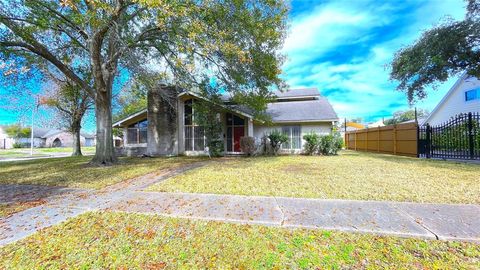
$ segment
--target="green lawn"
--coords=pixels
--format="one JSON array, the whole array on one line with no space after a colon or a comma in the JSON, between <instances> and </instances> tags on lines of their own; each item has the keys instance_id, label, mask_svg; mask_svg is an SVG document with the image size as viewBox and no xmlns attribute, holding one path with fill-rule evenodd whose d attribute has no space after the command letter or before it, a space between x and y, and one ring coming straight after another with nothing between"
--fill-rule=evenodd
<instances>
[{"instance_id":1,"label":"green lawn","mask_svg":"<svg viewBox=\"0 0 480 270\"><path fill-rule=\"evenodd\" d=\"M367 153L348 151L343 151L339 156L286 156L272 157L238 158L220 162L214 162L206 166L175 177L151 187L153 191L231 194L275 196L367 200L380 200L443 203L480 203L480 165L458 163Z\"/></svg>"},{"instance_id":2,"label":"green lawn","mask_svg":"<svg viewBox=\"0 0 480 270\"><path fill-rule=\"evenodd\" d=\"M82 215L57 226L51 227L25 239L0 249L0 269L164 269L203 269L207 268L228 269L325 269L386 269L478 269L480 265L480 245L470 243L432 241L315 230L295 230L262 226L256 226L166 218L155 216L135 214L93 212Z\"/></svg>"},{"instance_id":3,"label":"green lawn","mask_svg":"<svg viewBox=\"0 0 480 270\"><path fill-rule=\"evenodd\" d=\"M0 162L0 184L28 184L49 185L82 188L92 188L97 189L126 180L159 170L168 168L172 168L193 162L204 160L204 158L184 157L160 158L121 158L118 165L106 167L95 167L87 166L92 157L68 157L64 158L57 158L25 161L5 162Z\"/></svg>"}]
</instances>

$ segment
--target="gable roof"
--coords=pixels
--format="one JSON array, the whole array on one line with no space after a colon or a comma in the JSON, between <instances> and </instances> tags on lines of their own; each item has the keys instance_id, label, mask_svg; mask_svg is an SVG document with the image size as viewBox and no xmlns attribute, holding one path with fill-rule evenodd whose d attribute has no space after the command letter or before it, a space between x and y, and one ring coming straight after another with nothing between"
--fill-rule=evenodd
<instances>
[{"instance_id":1,"label":"gable roof","mask_svg":"<svg viewBox=\"0 0 480 270\"><path fill-rule=\"evenodd\" d=\"M268 103L266 113L272 117L272 123L307 122L323 122L338 121L338 117L332 106L326 97L321 96L319 92L316 88L305 88L301 89L291 89L283 92L277 91L273 93L277 96L276 102ZM224 94L221 98L225 101L224 108L230 111L244 116L249 118L253 118L253 113L251 109L243 105L232 104L228 102L229 96ZM146 108L121 120L113 124L113 127L121 127L126 122L147 113ZM203 99L199 94L189 91L184 91L177 96L188 95Z\"/></svg>"},{"instance_id":2,"label":"gable roof","mask_svg":"<svg viewBox=\"0 0 480 270\"><path fill-rule=\"evenodd\" d=\"M337 121L338 117L333 108L326 98L321 96L317 98L319 99L300 101L280 102L276 102L268 104L267 113L272 117L272 121L277 123L286 122L303 122L326 121Z\"/></svg>"},{"instance_id":3,"label":"gable roof","mask_svg":"<svg viewBox=\"0 0 480 270\"><path fill-rule=\"evenodd\" d=\"M466 72L464 72L455 83L449 90L446 94L422 123L426 123L431 119L433 115L437 113L437 112L443 104L447 100L464 81L464 80L468 78L468 76Z\"/></svg>"}]
</instances>

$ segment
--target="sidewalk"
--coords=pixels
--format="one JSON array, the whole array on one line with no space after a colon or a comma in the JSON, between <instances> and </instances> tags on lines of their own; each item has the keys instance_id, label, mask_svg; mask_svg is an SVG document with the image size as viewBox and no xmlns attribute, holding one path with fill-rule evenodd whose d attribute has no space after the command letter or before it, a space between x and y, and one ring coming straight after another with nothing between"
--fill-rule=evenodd
<instances>
[{"instance_id":1,"label":"sidewalk","mask_svg":"<svg viewBox=\"0 0 480 270\"><path fill-rule=\"evenodd\" d=\"M107 210L154 214L172 217L188 218L287 227L292 228L304 228L334 230L412 237L447 240L480 241L480 205L455 205L365 201L288 198L227 195L172 193L136 192L125 199L108 208Z\"/></svg>"}]
</instances>

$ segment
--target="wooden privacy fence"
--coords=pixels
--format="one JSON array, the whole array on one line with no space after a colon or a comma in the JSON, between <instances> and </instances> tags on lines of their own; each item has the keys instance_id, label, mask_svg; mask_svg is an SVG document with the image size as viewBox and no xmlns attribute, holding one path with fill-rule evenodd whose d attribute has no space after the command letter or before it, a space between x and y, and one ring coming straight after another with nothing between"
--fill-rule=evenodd
<instances>
[{"instance_id":1,"label":"wooden privacy fence","mask_svg":"<svg viewBox=\"0 0 480 270\"><path fill-rule=\"evenodd\" d=\"M402 124L398 124L381 127L363 129L354 131L345 132L345 139L346 149L361 151L377 152L397 155L417 157L418 155L417 140L417 135L418 127L417 123L406 123Z\"/></svg>"}]
</instances>

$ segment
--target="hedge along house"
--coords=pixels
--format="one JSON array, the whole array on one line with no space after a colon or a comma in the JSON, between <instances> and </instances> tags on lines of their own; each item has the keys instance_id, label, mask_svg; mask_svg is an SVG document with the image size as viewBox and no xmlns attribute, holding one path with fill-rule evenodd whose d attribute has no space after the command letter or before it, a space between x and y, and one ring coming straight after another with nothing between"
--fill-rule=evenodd
<instances>
[{"instance_id":1,"label":"hedge along house","mask_svg":"<svg viewBox=\"0 0 480 270\"><path fill-rule=\"evenodd\" d=\"M335 124L339 120L335 111L327 99L321 95L315 87L306 89L294 89L283 92L275 92L276 100L268 105L266 113L271 116L271 123L267 124L254 118L247 108L232 104L227 96L223 97L224 103L219 117L222 124L222 135L224 143L225 154L242 154L240 147L240 138L247 136L254 137L257 141L275 129L287 134L289 141L282 146L282 152L299 153L303 150L303 135L313 132L320 134L330 134ZM165 98L154 92L148 94L148 108L114 123L114 128L121 128L123 132L123 147L116 150L121 154L128 155L191 155L204 154L206 140L202 127L195 124L193 103L202 97L193 92L185 91L179 93L173 98Z\"/></svg>"}]
</instances>

